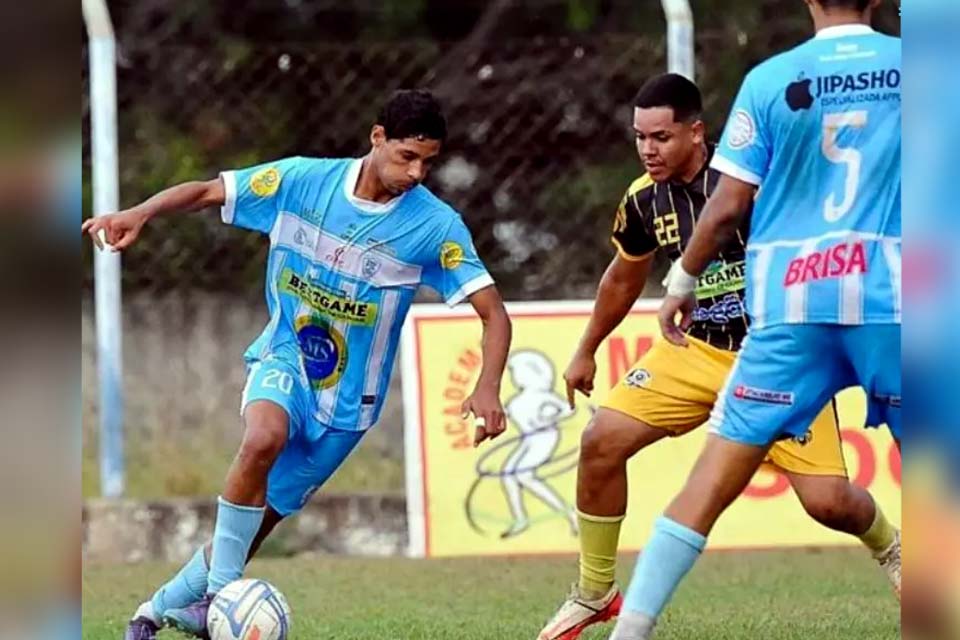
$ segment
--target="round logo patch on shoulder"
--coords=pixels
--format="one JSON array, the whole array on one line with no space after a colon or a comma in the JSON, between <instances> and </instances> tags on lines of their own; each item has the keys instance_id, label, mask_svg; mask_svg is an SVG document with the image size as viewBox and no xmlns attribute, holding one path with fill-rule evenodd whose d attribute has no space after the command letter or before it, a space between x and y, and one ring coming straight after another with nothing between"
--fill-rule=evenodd
<instances>
[{"instance_id":1,"label":"round logo patch on shoulder","mask_svg":"<svg viewBox=\"0 0 960 640\"><path fill-rule=\"evenodd\" d=\"M281 180L281 175L277 168L271 167L256 172L250 179L250 189L257 197L269 197L276 193L279 188Z\"/></svg>"},{"instance_id":2,"label":"round logo patch on shoulder","mask_svg":"<svg viewBox=\"0 0 960 640\"><path fill-rule=\"evenodd\" d=\"M737 109L732 116L729 124L730 128L730 134L728 139L728 143L731 148L735 150L739 150L750 146L756 141L756 125L751 115L746 111L742 109Z\"/></svg>"},{"instance_id":3,"label":"round logo patch on shoulder","mask_svg":"<svg viewBox=\"0 0 960 640\"><path fill-rule=\"evenodd\" d=\"M462 247L458 243L450 241L443 244L441 248L441 264L445 269L452 270L457 268L462 264L464 257L464 252Z\"/></svg>"}]
</instances>

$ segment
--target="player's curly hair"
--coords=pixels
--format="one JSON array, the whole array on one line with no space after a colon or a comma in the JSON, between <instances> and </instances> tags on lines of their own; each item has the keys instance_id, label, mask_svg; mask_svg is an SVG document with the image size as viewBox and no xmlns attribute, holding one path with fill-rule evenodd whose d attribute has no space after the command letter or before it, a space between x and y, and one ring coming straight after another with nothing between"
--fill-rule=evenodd
<instances>
[{"instance_id":1,"label":"player's curly hair","mask_svg":"<svg viewBox=\"0 0 960 640\"><path fill-rule=\"evenodd\" d=\"M444 142L447 135L447 124L440 104L430 91L419 89L396 91L383 107L377 117L376 124L383 126L387 139L424 138Z\"/></svg>"},{"instance_id":2,"label":"player's curly hair","mask_svg":"<svg viewBox=\"0 0 960 640\"><path fill-rule=\"evenodd\" d=\"M641 88L636 95L634 101L634 106L641 109L664 107L669 107L674 110L674 122L691 122L701 117L703 108L701 92L695 83L681 75L673 73L665 73L649 79Z\"/></svg>"}]
</instances>

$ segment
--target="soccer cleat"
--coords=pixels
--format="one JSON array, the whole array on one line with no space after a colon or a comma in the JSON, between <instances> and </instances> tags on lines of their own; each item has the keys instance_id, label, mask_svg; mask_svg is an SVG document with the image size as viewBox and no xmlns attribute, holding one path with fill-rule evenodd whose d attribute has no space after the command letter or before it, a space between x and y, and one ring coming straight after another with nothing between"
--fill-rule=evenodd
<instances>
[{"instance_id":1,"label":"soccer cleat","mask_svg":"<svg viewBox=\"0 0 960 640\"><path fill-rule=\"evenodd\" d=\"M898 600L901 598L901 532L897 531L894 542L885 550L873 556L878 562L887 575L896 593Z\"/></svg>"},{"instance_id":2,"label":"soccer cleat","mask_svg":"<svg viewBox=\"0 0 960 640\"><path fill-rule=\"evenodd\" d=\"M164 624L179 631L203 640L209 640L209 635L207 627L207 615L214 596L208 593L200 600L183 608L167 610L163 615Z\"/></svg>"},{"instance_id":3,"label":"soccer cleat","mask_svg":"<svg viewBox=\"0 0 960 640\"><path fill-rule=\"evenodd\" d=\"M586 628L594 624L605 622L617 617L622 606L623 598L617 586L613 585L610 589L602 598L595 600L586 600L581 597L577 585L574 585L569 596L554 616L541 631L537 640L574 640L579 637Z\"/></svg>"},{"instance_id":4,"label":"soccer cleat","mask_svg":"<svg viewBox=\"0 0 960 640\"><path fill-rule=\"evenodd\" d=\"M159 627L154 621L144 616L133 618L128 624L123 640L156 640Z\"/></svg>"}]
</instances>

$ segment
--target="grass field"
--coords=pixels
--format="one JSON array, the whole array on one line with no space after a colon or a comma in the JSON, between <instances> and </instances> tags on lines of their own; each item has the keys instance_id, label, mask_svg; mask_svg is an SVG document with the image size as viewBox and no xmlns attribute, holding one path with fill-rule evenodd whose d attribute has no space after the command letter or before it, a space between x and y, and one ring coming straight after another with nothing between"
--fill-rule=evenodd
<instances>
[{"instance_id":1,"label":"grass field","mask_svg":"<svg viewBox=\"0 0 960 640\"><path fill-rule=\"evenodd\" d=\"M288 597L294 614L293 640L404 640L408 639L491 640L531 640L562 599L576 571L574 558L525 558L434 561L358 559L318 556L256 561L247 573L273 581ZM820 550L707 553L683 586L662 621L656 640L898 640L899 608L881 572L862 550ZM166 565L148 564L137 566L86 566L83 585L83 638L87 640L120 640L126 620L139 601L174 568ZM584 640L606 638L612 626L585 632ZM623 585L629 577L633 558L623 558L619 577ZM162 631L160 640L175 640L177 633Z\"/></svg>"}]
</instances>

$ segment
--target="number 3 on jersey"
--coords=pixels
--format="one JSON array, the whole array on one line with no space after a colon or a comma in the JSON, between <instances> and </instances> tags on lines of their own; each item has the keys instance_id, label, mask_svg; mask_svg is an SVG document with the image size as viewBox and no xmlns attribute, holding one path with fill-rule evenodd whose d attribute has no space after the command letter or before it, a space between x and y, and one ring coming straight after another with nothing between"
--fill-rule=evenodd
<instances>
[{"instance_id":1,"label":"number 3 on jersey","mask_svg":"<svg viewBox=\"0 0 960 640\"><path fill-rule=\"evenodd\" d=\"M843 200L838 204L836 200L836 194L832 194L826 199L824 207L824 217L829 222L835 222L841 219L853 206L858 191L862 160L862 153L854 148L842 148L837 146L838 131L844 127L863 128L867 123L868 111L852 111L850 112L826 114L823 122L824 132L822 146L822 152L827 159L834 163L847 165L847 171L844 186Z\"/></svg>"}]
</instances>

